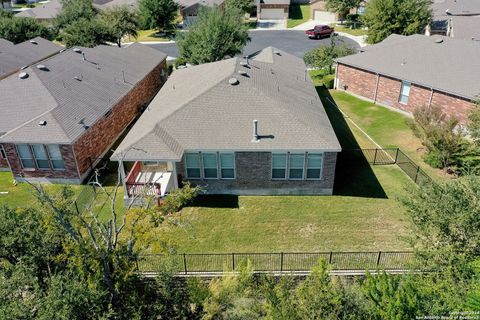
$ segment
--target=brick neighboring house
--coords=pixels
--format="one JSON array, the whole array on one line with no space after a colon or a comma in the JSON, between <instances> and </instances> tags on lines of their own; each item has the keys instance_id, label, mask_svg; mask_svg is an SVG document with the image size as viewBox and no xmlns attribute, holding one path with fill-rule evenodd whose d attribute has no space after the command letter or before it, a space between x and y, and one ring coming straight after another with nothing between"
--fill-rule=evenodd
<instances>
[{"instance_id":1,"label":"brick neighboring house","mask_svg":"<svg viewBox=\"0 0 480 320\"><path fill-rule=\"evenodd\" d=\"M258 19L272 20L283 19L288 19L289 13L290 0L256 0L257 8L257 15Z\"/></svg>"},{"instance_id":2,"label":"brick neighboring house","mask_svg":"<svg viewBox=\"0 0 480 320\"><path fill-rule=\"evenodd\" d=\"M203 186L207 193L214 194L263 195L331 195L333 188L337 153L341 148L324 108L310 79L307 75L305 65L301 59L269 46L245 60L236 58L185 68L174 72L142 116L115 151L111 159L120 162L121 166L131 168L124 178L126 203L145 193L161 197L178 186L181 181L188 181Z\"/></svg>"},{"instance_id":3,"label":"brick neighboring house","mask_svg":"<svg viewBox=\"0 0 480 320\"><path fill-rule=\"evenodd\" d=\"M134 44L126 48L108 46L69 49L22 70L0 81L0 95L2 99L0 106L0 143L7 158L10 168L16 180L80 183L86 178L97 163L109 150L123 132L140 114L143 109L156 94L166 79L166 55L156 50L140 44Z\"/></svg>"},{"instance_id":4,"label":"brick neighboring house","mask_svg":"<svg viewBox=\"0 0 480 320\"><path fill-rule=\"evenodd\" d=\"M40 37L37 37L30 40L15 44L7 40L0 38L0 80L7 77L21 69L22 67L31 65L58 53L65 48Z\"/></svg>"},{"instance_id":5,"label":"brick neighboring house","mask_svg":"<svg viewBox=\"0 0 480 320\"><path fill-rule=\"evenodd\" d=\"M462 123L466 123L469 110L474 106L473 102L480 91L480 60L473 57L480 57L480 43L466 40L458 40L442 36L431 37L420 35L404 36L392 35L381 43L363 48L363 52L337 59L337 65L335 83L335 88L364 98L377 104L392 107L410 113L419 107L434 105L441 106L446 114L457 117Z\"/></svg>"}]
</instances>

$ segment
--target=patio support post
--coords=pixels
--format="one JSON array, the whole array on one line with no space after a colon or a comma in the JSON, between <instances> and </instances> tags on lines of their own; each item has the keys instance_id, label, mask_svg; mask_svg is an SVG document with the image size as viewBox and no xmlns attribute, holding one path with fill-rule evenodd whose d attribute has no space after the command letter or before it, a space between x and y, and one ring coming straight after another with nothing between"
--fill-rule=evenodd
<instances>
[{"instance_id":1,"label":"patio support post","mask_svg":"<svg viewBox=\"0 0 480 320\"><path fill-rule=\"evenodd\" d=\"M176 189L178 189L178 180L176 168L176 164L173 160L172 162L173 170L174 187Z\"/></svg>"},{"instance_id":2,"label":"patio support post","mask_svg":"<svg viewBox=\"0 0 480 320\"><path fill-rule=\"evenodd\" d=\"M124 167L123 160L120 160L119 163L120 176L121 178L122 184L124 191L124 197L127 198L128 198L128 194L126 184L126 180L125 171Z\"/></svg>"}]
</instances>

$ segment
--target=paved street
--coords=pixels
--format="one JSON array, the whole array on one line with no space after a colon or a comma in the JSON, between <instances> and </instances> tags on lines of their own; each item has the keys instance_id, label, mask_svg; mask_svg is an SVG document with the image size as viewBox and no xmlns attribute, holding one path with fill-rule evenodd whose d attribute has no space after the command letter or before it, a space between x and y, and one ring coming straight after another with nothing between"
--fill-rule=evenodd
<instances>
[{"instance_id":1,"label":"paved street","mask_svg":"<svg viewBox=\"0 0 480 320\"><path fill-rule=\"evenodd\" d=\"M268 46L272 46L302 58L305 52L317 47L322 44L325 45L329 44L330 40L329 38L318 40L313 40L309 39L305 36L304 31L294 30L271 30L267 31L250 31L251 40L247 45L243 53L244 54L250 54L260 50ZM148 45L166 53L171 57L175 57L179 54L175 43L168 43L166 44L148 44ZM354 41L345 37L338 36L338 39L342 39L347 45L357 48L360 46Z\"/></svg>"}]
</instances>

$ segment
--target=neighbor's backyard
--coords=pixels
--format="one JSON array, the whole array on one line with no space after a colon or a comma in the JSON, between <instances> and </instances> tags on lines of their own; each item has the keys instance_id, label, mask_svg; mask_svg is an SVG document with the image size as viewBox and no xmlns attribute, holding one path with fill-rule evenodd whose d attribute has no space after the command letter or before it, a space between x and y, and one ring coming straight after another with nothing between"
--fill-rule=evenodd
<instances>
[{"instance_id":1,"label":"neighbor's backyard","mask_svg":"<svg viewBox=\"0 0 480 320\"><path fill-rule=\"evenodd\" d=\"M399 200L415 187L409 178L395 165L369 165L363 161L340 157L337 164L334 196L277 196L267 197L203 196L168 220L175 223L164 223L153 232L156 243L149 252L158 251L162 244L174 245L177 252L196 253L219 252L239 252L350 251L403 250L408 248L402 237L406 235L408 220ZM313 73L313 78L333 126L344 149L361 148L375 148L375 144L364 134L363 130L383 147L399 146L419 163L421 156L416 150L421 146L406 123L407 118L400 114L339 92L325 90ZM13 187L11 174L2 172L0 176L0 204L27 205L34 201L30 188L23 183ZM344 116L334 104L338 105L349 117ZM362 129L356 127L351 120L355 121ZM99 210L107 210L103 204ZM435 170L428 171L439 176ZM108 188L112 191L112 180Z\"/></svg>"}]
</instances>

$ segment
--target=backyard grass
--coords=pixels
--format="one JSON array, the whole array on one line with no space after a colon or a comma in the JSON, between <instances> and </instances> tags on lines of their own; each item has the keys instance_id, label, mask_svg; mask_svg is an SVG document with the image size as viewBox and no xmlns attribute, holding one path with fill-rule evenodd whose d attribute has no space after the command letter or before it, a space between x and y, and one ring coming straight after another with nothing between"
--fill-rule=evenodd
<instances>
[{"instance_id":1,"label":"backyard grass","mask_svg":"<svg viewBox=\"0 0 480 320\"><path fill-rule=\"evenodd\" d=\"M167 37L163 36L157 36L158 30L153 29L149 29L151 30L142 30L138 31L138 35L137 38L134 38L129 36L128 35L124 41L131 42L164 42L172 40Z\"/></svg>"},{"instance_id":2,"label":"backyard grass","mask_svg":"<svg viewBox=\"0 0 480 320\"><path fill-rule=\"evenodd\" d=\"M346 33L355 36L363 36L367 35L367 30L366 30L362 28L351 28L347 26L335 24L331 25L334 27L335 31L340 32Z\"/></svg>"},{"instance_id":3,"label":"backyard grass","mask_svg":"<svg viewBox=\"0 0 480 320\"><path fill-rule=\"evenodd\" d=\"M287 28L292 28L301 24L309 20L310 18L310 5L308 4L291 4L290 7L289 17L287 23Z\"/></svg>"}]
</instances>

